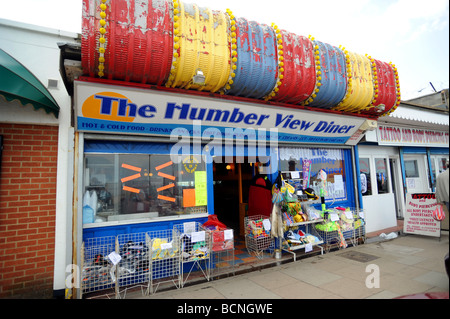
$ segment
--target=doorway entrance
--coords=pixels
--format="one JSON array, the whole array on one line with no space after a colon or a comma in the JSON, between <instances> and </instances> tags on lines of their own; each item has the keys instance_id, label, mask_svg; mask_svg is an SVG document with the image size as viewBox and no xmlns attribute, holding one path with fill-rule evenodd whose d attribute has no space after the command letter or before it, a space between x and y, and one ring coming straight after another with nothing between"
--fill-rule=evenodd
<instances>
[{"instance_id":1,"label":"doorway entrance","mask_svg":"<svg viewBox=\"0 0 450 319\"><path fill-rule=\"evenodd\" d=\"M408 193L429 193L431 190L428 184L428 165L426 165L426 156L420 155L405 155L404 158L405 174L407 190Z\"/></svg>"},{"instance_id":2,"label":"doorway entrance","mask_svg":"<svg viewBox=\"0 0 450 319\"><path fill-rule=\"evenodd\" d=\"M242 163L236 163L236 158L234 158L232 163L213 163L214 206L214 211L220 221L230 228L234 229L235 236L245 234L243 229L245 212L247 207L249 193L249 189L251 181L256 172L257 163L249 163L245 161Z\"/></svg>"},{"instance_id":3,"label":"doorway entrance","mask_svg":"<svg viewBox=\"0 0 450 319\"><path fill-rule=\"evenodd\" d=\"M403 197L402 186L400 176L401 178L400 168L399 170L398 162L397 158L389 158L390 174L390 179L392 182L392 191L394 194L394 198L396 215L397 219L403 219L404 216L403 211Z\"/></svg>"}]
</instances>

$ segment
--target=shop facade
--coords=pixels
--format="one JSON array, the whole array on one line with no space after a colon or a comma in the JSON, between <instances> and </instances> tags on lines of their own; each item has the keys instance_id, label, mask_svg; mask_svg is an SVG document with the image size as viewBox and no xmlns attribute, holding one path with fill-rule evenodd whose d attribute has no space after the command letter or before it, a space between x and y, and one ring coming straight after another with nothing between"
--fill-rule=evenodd
<instances>
[{"instance_id":1,"label":"shop facade","mask_svg":"<svg viewBox=\"0 0 450 319\"><path fill-rule=\"evenodd\" d=\"M316 194L320 193L318 171L325 170L328 182L325 199L326 206L358 207L358 189L355 172L353 136L361 134L360 128L368 121L363 117L293 110L194 95L123 86L118 83L108 84L82 79L75 82L74 101L76 120L75 146L76 174L74 217L76 245L75 258L79 258L75 264L81 264L83 243L109 237L128 236L174 229L188 223L204 224L212 214L233 231L236 238L244 233L244 220L252 200L249 190L250 181L256 176L264 176L272 185L280 172L302 175L305 160L310 162L308 185ZM272 204L272 192L267 200ZM271 209L263 215L269 218Z\"/></svg>"},{"instance_id":2,"label":"shop facade","mask_svg":"<svg viewBox=\"0 0 450 319\"><path fill-rule=\"evenodd\" d=\"M401 104L397 110L391 116L380 119L376 130L367 132L363 140L358 144L359 167L361 186L361 198L366 214L368 232L396 226L396 220L404 218L407 194L422 193L434 193L436 176L443 172L449 156L448 112L421 107L413 107ZM441 223L442 229L448 229L448 220Z\"/></svg>"},{"instance_id":3,"label":"shop facade","mask_svg":"<svg viewBox=\"0 0 450 319\"><path fill-rule=\"evenodd\" d=\"M35 297L44 297L51 298L55 291L64 295L66 265L71 263L71 235L72 167L73 162L72 153L73 129L70 116L70 97L64 87L59 72L59 54L58 42L73 42L77 35L71 33L0 19L0 67L0 218L1 254L0 269L0 298Z\"/></svg>"},{"instance_id":4,"label":"shop facade","mask_svg":"<svg viewBox=\"0 0 450 319\"><path fill-rule=\"evenodd\" d=\"M77 118L79 169L78 210L82 212L83 196L88 192L96 191L98 210L90 222L82 222L82 214L78 214L80 228L84 238L112 233L123 231L126 224L141 224L146 221L157 227L164 227L179 220L197 218L202 222L210 214L215 214L214 193L215 182L214 175L221 176L222 166L233 166L231 170L239 164L255 164L250 179L257 174L266 174L272 183L281 171L302 171L302 160L311 160L313 168L310 175L312 188L316 188L314 181L319 170L324 169L331 179L336 176L335 200L346 201L354 207L356 203L352 161L352 146L345 144L366 120L360 117L351 117L282 109L275 107L264 107L246 102L245 107L234 102L171 92L164 92L78 81L75 85L75 103ZM118 117L115 112L120 112L120 103L124 100L137 109L134 117ZM199 110L204 116L203 121L189 119L188 106L193 113ZM295 118L294 126L283 128L282 119ZM203 193L198 191L197 181L206 187ZM139 190L142 182L146 186L142 194ZM102 113L102 108L111 110L110 114ZM334 128L325 133L331 122ZM144 113L143 109L152 111ZM92 112L98 113L95 118ZM291 142L297 140L306 142Z\"/></svg>"},{"instance_id":5,"label":"shop facade","mask_svg":"<svg viewBox=\"0 0 450 319\"><path fill-rule=\"evenodd\" d=\"M174 236L161 237L161 232L182 230L180 238L193 238L193 228L216 221L231 231L232 238L247 237L248 219L254 215L271 217L273 188L281 177L294 186L288 188L295 199L305 191L317 200L312 205L325 213L326 208L338 207L359 218L360 202L355 146L369 128L376 127L378 117L392 113L400 102L399 81L396 66L307 37L234 16L231 10L217 11L176 0L141 1L139 6L130 6L130 1L83 0L81 44L82 76L74 82L73 102L75 137L73 229L73 265L83 265L83 279L93 283L102 273L89 272L117 260L111 249L122 256L129 245L155 251L155 262L147 260L138 267L143 272L174 254ZM259 236L272 237L260 227L254 232ZM109 246L104 252L95 254L96 246ZM118 280L115 287L125 289L125 283ZM197 246L197 250L205 258L204 246ZM185 272L184 258L181 257L181 273ZM119 273L130 269L119 265ZM336 220L329 225L336 227Z\"/></svg>"}]
</instances>

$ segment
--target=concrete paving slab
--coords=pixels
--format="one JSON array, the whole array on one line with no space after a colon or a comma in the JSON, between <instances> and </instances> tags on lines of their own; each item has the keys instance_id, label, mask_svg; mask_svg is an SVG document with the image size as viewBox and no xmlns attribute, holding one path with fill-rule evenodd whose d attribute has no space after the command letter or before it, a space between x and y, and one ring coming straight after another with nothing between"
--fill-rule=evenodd
<instances>
[{"instance_id":1,"label":"concrete paving slab","mask_svg":"<svg viewBox=\"0 0 450 319\"><path fill-rule=\"evenodd\" d=\"M316 299L335 298L339 296L332 293L323 289L319 288L304 282L299 281L295 281L295 282L280 288L273 289L273 292L277 294L281 297L285 299Z\"/></svg>"},{"instance_id":2,"label":"concrete paving slab","mask_svg":"<svg viewBox=\"0 0 450 319\"><path fill-rule=\"evenodd\" d=\"M417 281L407 277L397 274L389 274L381 277L380 286L383 289L391 291L398 294L399 296L425 292L429 290L434 287L432 285Z\"/></svg>"},{"instance_id":3,"label":"concrete paving slab","mask_svg":"<svg viewBox=\"0 0 450 319\"><path fill-rule=\"evenodd\" d=\"M447 291L449 290L449 279L446 274L439 272L431 271L424 274L414 278L414 280L433 286L439 287Z\"/></svg>"},{"instance_id":4,"label":"concrete paving slab","mask_svg":"<svg viewBox=\"0 0 450 319\"><path fill-rule=\"evenodd\" d=\"M300 264L293 263L281 271L286 274L295 278L302 281L317 287L322 285L342 278L341 276L322 270L318 268L314 268L310 263L308 269L304 269L307 267L302 267L309 264L298 265Z\"/></svg>"},{"instance_id":5,"label":"concrete paving slab","mask_svg":"<svg viewBox=\"0 0 450 319\"><path fill-rule=\"evenodd\" d=\"M220 283L212 286L227 299L278 299L282 297L246 278L234 278L238 280L231 280L225 283Z\"/></svg>"},{"instance_id":6,"label":"concrete paving slab","mask_svg":"<svg viewBox=\"0 0 450 319\"><path fill-rule=\"evenodd\" d=\"M321 285L321 289L327 290L335 294L347 299L361 299L366 298L372 295L381 291L383 289L377 288L368 288L365 283L365 281L362 282L348 278L342 278L326 284Z\"/></svg>"},{"instance_id":7,"label":"concrete paving slab","mask_svg":"<svg viewBox=\"0 0 450 319\"><path fill-rule=\"evenodd\" d=\"M288 285L295 284L299 284L299 281L288 275L278 270L270 271L270 274L265 273L249 276L248 279L267 289L272 290L284 287Z\"/></svg>"},{"instance_id":8,"label":"concrete paving slab","mask_svg":"<svg viewBox=\"0 0 450 319\"><path fill-rule=\"evenodd\" d=\"M370 296L366 299L392 299L400 296L399 294L386 290L384 290L380 292Z\"/></svg>"}]
</instances>

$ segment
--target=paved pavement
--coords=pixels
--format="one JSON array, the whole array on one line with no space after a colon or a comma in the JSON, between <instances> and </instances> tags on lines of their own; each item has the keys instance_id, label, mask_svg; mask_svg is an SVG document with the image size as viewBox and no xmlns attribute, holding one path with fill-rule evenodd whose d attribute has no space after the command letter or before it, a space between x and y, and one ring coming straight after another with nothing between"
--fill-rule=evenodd
<instances>
[{"instance_id":1,"label":"paved pavement","mask_svg":"<svg viewBox=\"0 0 450 319\"><path fill-rule=\"evenodd\" d=\"M185 301L191 299L309 299L389 299L405 295L428 292L449 292L449 279L445 271L444 256L449 252L449 238L448 231L442 233L441 239L416 235L401 235L395 239L373 242L306 258L272 267L215 280L204 282L178 289L161 290L150 296L145 296L139 291L127 292L126 299L179 299Z\"/></svg>"}]
</instances>

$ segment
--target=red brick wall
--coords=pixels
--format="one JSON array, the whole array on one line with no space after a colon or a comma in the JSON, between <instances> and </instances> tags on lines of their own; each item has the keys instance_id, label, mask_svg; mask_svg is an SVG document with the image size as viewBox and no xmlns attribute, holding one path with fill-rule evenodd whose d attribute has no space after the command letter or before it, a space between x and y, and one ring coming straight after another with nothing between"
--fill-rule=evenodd
<instances>
[{"instance_id":1,"label":"red brick wall","mask_svg":"<svg viewBox=\"0 0 450 319\"><path fill-rule=\"evenodd\" d=\"M3 137L3 150L0 164L0 298L24 296L51 297L53 285L56 196L57 159L58 147L58 127L34 125L0 124L0 133Z\"/></svg>"}]
</instances>

